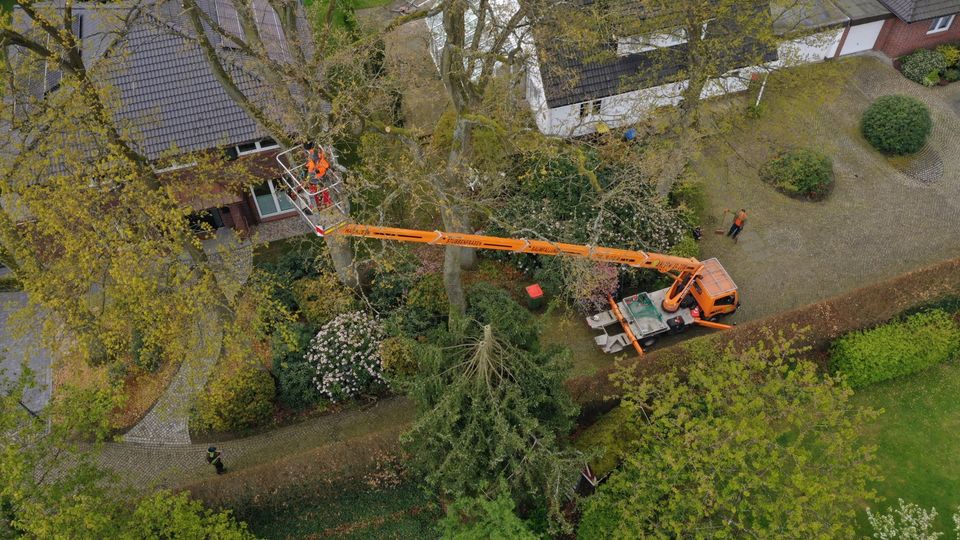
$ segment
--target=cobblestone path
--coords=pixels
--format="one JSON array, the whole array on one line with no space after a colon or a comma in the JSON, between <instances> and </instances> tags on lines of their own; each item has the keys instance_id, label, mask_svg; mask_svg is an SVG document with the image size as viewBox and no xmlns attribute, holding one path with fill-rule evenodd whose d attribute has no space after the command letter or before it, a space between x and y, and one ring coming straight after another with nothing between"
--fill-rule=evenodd
<instances>
[{"instance_id":1,"label":"cobblestone path","mask_svg":"<svg viewBox=\"0 0 960 540\"><path fill-rule=\"evenodd\" d=\"M212 444L222 451L228 472L275 460L284 456L406 423L412 420L414 407L405 397L395 397L382 400L364 408L322 416L253 436L220 442L173 445L165 444L107 443L98 457L100 465L116 472L127 485L139 490L169 488L215 474L212 467L205 461L206 448Z\"/></svg>"}]
</instances>

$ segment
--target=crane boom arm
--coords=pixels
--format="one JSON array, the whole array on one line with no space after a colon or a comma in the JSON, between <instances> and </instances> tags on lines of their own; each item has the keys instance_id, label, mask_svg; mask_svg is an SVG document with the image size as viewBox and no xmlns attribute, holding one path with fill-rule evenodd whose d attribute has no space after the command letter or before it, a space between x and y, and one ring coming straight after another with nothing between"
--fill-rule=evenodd
<instances>
[{"instance_id":1,"label":"crane boom arm","mask_svg":"<svg viewBox=\"0 0 960 540\"><path fill-rule=\"evenodd\" d=\"M634 267L651 269L676 276L682 274L698 274L704 265L696 259L680 257L656 253L604 247L572 244L539 240L517 239L471 234L409 229L348 223L328 232L333 234L389 240L422 243L441 246L450 245L479 249L486 249L553 256L568 255L583 257L594 261L628 265Z\"/></svg>"}]
</instances>

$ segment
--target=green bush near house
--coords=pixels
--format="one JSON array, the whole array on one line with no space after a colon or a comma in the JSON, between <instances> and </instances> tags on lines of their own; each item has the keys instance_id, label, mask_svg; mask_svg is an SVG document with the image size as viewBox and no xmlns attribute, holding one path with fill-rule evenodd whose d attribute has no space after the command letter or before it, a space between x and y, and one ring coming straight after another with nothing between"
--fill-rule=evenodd
<instances>
[{"instance_id":1,"label":"green bush near house","mask_svg":"<svg viewBox=\"0 0 960 540\"><path fill-rule=\"evenodd\" d=\"M406 377L414 375L417 371L418 365L417 357L415 353L416 342L410 338L400 336L387 338L380 343L379 350L384 371L391 376L396 377Z\"/></svg>"},{"instance_id":2,"label":"green bush near house","mask_svg":"<svg viewBox=\"0 0 960 540\"><path fill-rule=\"evenodd\" d=\"M960 69L956 68L947 68L944 72L944 77L947 81L951 82L955 82L960 80Z\"/></svg>"},{"instance_id":3,"label":"green bush near house","mask_svg":"<svg viewBox=\"0 0 960 540\"><path fill-rule=\"evenodd\" d=\"M760 169L760 176L762 180L772 185L782 192L790 196L803 197L815 200L821 200L828 194L833 183L832 162L828 156L815 150L801 148L788 151L765 163Z\"/></svg>"},{"instance_id":4,"label":"green bush near house","mask_svg":"<svg viewBox=\"0 0 960 540\"><path fill-rule=\"evenodd\" d=\"M215 375L204 392L197 401L194 413L195 425L203 431L234 431L247 429L265 424L271 419L276 388L273 378L266 370L252 364L237 368L233 371Z\"/></svg>"},{"instance_id":5,"label":"green bush near house","mask_svg":"<svg viewBox=\"0 0 960 540\"><path fill-rule=\"evenodd\" d=\"M278 386L277 398L280 403L293 410L303 410L314 406L320 402L322 397L317 389L314 379L316 375L316 368L305 362L283 364L277 372Z\"/></svg>"},{"instance_id":6,"label":"green bush near house","mask_svg":"<svg viewBox=\"0 0 960 540\"><path fill-rule=\"evenodd\" d=\"M671 247L668 253L673 256L692 258L700 258L700 243L691 236L687 235L682 238L678 243Z\"/></svg>"},{"instance_id":7,"label":"green bush near house","mask_svg":"<svg viewBox=\"0 0 960 540\"><path fill-rule=\"evenodd\" d=\"M874 329L851 333L835 341L830 350L830 369L832 373L845 375L849 384L855 388L913 373L955 357L960 351L960 327L949 314L941 310L932 310L911 315L900 321L889 323Z\"/></svg>"},{"instance_id":8,"label":"green bush near house","mask_svg":"<svg viewBox=\"0 0 960 540\"><path fill-rule=\"evenodd\" d=\"M684 220L691 228L701 224L707 213L707 199L705 187L702 182L686 180L675 185L669 194L668 201L670 205L679 209Z\"/></svg>"},{"instance_id":9,"label":"green bush near house","mask_svg":"<svg viewBox=\"0 0 960 540\"><path fill-rule=\"evenodd\" d=\"M314 327L320 327L341 314L356 309L356 301L352 291L341 283L335 274L326 272L314 277L307 277L297 280L293 285L293 294L300 311L304 318Z\"/></svg>"},{"instance_id":10,"label":"green bush near house","mask_svg":"<svg viewBox=\"0 0 960 540\"><path fill-rule=\"evenodd\" d=\"M944 44L936 47L935 51L943 57L947 67L954 67L960 64L960 46L953 44Z\"/></svg>"},{"instance_id":11,"label":"green bush near house","mask_svg":"<svg viewBox=\"0 0 960 540\"><path fill-rule=\"evenodd\" d=\"M897 155L912 154L922 148L932 129L932 121L927 107L917 99L903 95L887 95L879 98L866 109L861 120L861 131L866 140L876 149L886 154Z\"/></svg>"},{"instance_id":12,"label":"green bush near house","mask_svg":"<svg viewBox=\"0 0 960 540\"><path fill-rule=\"evenodd\" d=\"M939 77L939 73L948 67L948 63L943 54L937 51L926 49L921 49L899 59L901 71L905 77L913 81L930 87L929 81L932 73ZM936 84L937 80L932 83Z\"/></svg>"}]
</instances>

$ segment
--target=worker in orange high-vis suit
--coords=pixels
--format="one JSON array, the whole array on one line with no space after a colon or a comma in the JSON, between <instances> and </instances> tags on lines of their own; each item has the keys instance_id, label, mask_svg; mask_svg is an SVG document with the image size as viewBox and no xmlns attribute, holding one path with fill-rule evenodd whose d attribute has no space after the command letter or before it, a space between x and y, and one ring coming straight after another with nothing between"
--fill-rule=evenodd
<instances>
[{"instance_id":1,"label":"worker in orange high-vis suit","mask_svg":"<svg viewBox=\"0 0 960 540\"><path fill-rule=\"evenodd\" d=\"M743 229L745 222L747 218L747 214L745 209L741 209L735 214L733 222L726 236L731 236L736 243L737 237Z\"/></svg>"},{"instance_id":2,"label":"worker in orange high-vis suit","mask_svg":"<svg viewBox=\"0 0 960 540\"><path fill-rule=\"evenodd\" d=\"M323 208L329 206L332 202L328 190L325 188L321 189L323 179L330 167L329 163L321 149L308 142L303 145L307 153L307 178L310 192L314 194L314 200L318 208Z\"/></svg>"}]
</instances>

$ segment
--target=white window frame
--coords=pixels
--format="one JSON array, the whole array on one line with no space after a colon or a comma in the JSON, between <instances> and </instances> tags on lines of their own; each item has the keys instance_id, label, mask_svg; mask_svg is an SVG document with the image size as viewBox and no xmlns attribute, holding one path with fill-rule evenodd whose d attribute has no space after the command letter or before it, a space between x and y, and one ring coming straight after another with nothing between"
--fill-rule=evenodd
<instances>
[{"instance_id":1,"label":"white window frame","mask_svg":"<svg viewBox=\"0 0 960 540\"><path fill-rule=\"evenodd\" d=\"M272 149L279 147L279 144L275 140L268 138L243 144L244 145L254 144L254 149L243 151L239 150L241 145L234 146L237 157L256 153ZM271 142L264 142L269 141Z\"/></svg>"},{"instance_id":2,"label":"white window frame","mask_svg":"<svg viewBox=\"0 0 960 540\"><path fill-rule=\"evenodd\" d=\"M945 32L949 30L955 18L955 14L951 14L951 15L935 18L931 24L929 30L925 33L930 34Z\"/></svg>"},{"instance_id":3,"label":"white window frame","mask_svg":"<svg viewBox=\"0 0 960 540\"><path fill-rule=\"evenodd\" d=\"M600 115L602 108L602 98L590 101L581 103L579 109L579 116L581 120L591 117Z\"/></svg>"},{"instance_id":4,"label":"white window frame","mask_svg":"<svg viewBox=\"0 0 960 540\"><path fill-rule=\"evenodd\" d=\"M268 213L264 213L260 206L253 186L250 187L249 190L257 211L260 218L266 218L291 213L296 211L293 201L284 193L278 191L272 179L267 179L266 182L270 190L276 210L275 212ZM291 208L285 210L281 209L280 200L281 196L286 197L290 204Z\"/></svg>"}]
</instances>

